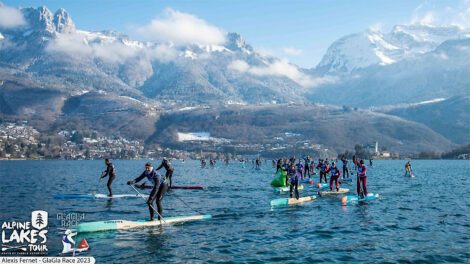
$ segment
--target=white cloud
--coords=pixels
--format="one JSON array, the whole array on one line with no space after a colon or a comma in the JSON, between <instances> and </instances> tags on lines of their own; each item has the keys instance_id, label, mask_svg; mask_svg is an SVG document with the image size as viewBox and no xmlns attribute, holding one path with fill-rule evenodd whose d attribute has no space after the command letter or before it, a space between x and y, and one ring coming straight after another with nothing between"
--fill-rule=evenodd
<instances>
[{"instance_id":1,"label":"white cloud","mask_svg":"<svg viewBox=\"0 0 470 264\"><path fill-rule=\"evenodd\" d=\"M162 62L168 62L173 60L177 58L178 56L178 51L173 47L163 44L154 47L149 51L150 55L151 58L160 60Z\"/></svg>"},{"instance_id":2,"label":"white cloud","mask_svg":"<svg viewBox=\"0 0 470 264\"><path fill-rule=\"evenodd\" d=\"M11 7L4 5L0 2L0 27L7 28L11 28L24 25L26 24L25 20L21 11L16 8Z\"/></svg>"},{"instance_id":3,"label":"white cloud","mask_svg":"<svg viewBox=\"0 0 470 264\"><path fill-rule=\"evenodd\" d=\"M235 60L227 67L230 69L242 73L246 73L257 76L277 76L286 77L306 88L310 87L314 87L322 84L334 82L334 78L327 77L315 78L311 76L300 71L296 66L291 64L286 60L277 60L264 66L251 66L244 61L239 60Z\"/></svg>"},{"instance_id":4,"label":"white cloud","mask_svg":"<svg viewBox=\"0 0 470 264\"><path fill-rule=\"evenodd\" d=\"M466 0L462 0L455 6L448 6L444 8L436 8L432 2L426 2L418 6L414 11L411 19L411 23L413 24L432 25L436 26L451 25L458 26L461 28L470 28L470 1Z\"/></svg>"},{"instance_id":5,"label":"white cloud","mask_svg":"<svg viewBox=\"0 0 470 264\"><path fill-rule=\"evenodd\" d=\"M249 71L250 67L249 64L244 61L240 60L236 60L229 64L228 68L231 70L237 71L240 72L245 72Z\"/></svg>"},{"instance_id":6,"label":"white cloud","mask_svg":"<svg viewBox=\"0 0 470 264\"><path fill-rule=\"evenodd\" d=\"M413 17L411 21L412 24L429 25L436 25L437 22L438 24L437 18L435 13L431 11L428 11L423 14L415 14Z\"/></svg>"},{"instance_id":7,"label":"white cloud","mask_svg":"<svg viewBox=\"0 0 470 264\"><path fill-rule=\"evenodd\" d=\"M210 45L224 44L225 42L226 33L222 30L193 15L181 12L168 8L163 13L160 17L156 18L146 25L135 29L137 33L147 40L151 41L170 42L179 45L193 44Z\"/></svg>"},{"instance_id":8,"label":"white cloud","mask_svg":"<svg viewBox=\"0 0 470 264\"><path fill-rule=\"evenodd\" d=\"M377 23L376 23L370 26L369 29L370 30L376 32L383 32L384 30L384 24L379 22Z\"/></svg>"},{"instance_id":9,"label":"white cloud","mask_svg":"<svg viewBox=\"0 0 470 264\"><path fill-rule=\"evenodd\" d=\"M156 59L165 62L172 61L178 57L178 51L173 47L166 44L162 44L153 46L127 45L117 40L105 39L102 41L96 41L97 37L93 33L85 32L86 33L66 34L58 34L56 38L50 41L46 50L51 53L56 53L76 58L98 58L110 63L124 63L130 59L141 58L146 58L152 60Z\"/></svg>"},{"instance_id":10,"label":"white cloud","mask_svg":"<svg viewBox=\"0 0 470 264\"><path fill-rule=\"evenodd\" d=\"M283 48L283 51L286 55L291 56L299 56L301 55L303 51L301 49L297 49L292 47L285 47L287 48Z\"/></svg>"},{"instance_id":11,"label":"white cloud","mask_svg":"<svg viewBox=\"0 0 470 264\"><path fill-rule=\"evenodd\" d=\"M58 34L57 38L50 41L45 51L51 52L55 52L79 57L90 56L94 53L92 47L88 46L85 41L84 37L78 34Z\"/></svg>"},{"instance_id":12,"label":"white cloud","mask_svg":"<svg viewBox=\"0 0 470 264\"><path fill-rule=\"evenodd\" d=\"M91 46L93 50L94 56L102 59L108 62L115 63L123 63L127 60L138 56L140 52L140 49L133 48L125 45L119 42L113 42L115 43L103 44L105 45L98 44L94 44Z\"/></svg>"},{"instance_id":13,"label":"white cloud","mask_svg":"<svg viewBox=\"0 0 470 264\"><path fill-rule=\"evenodd\" d=\"M81 34L58 34L56 39L51 40L47 48L48 52L64 54L75 57L90 58L94 57L99 58L111 63L124 63L127 59L135 57L141 52L141 48L130 47L120 42L93 42L89 43L86 37Z\"/></svg>"}]
</instances>

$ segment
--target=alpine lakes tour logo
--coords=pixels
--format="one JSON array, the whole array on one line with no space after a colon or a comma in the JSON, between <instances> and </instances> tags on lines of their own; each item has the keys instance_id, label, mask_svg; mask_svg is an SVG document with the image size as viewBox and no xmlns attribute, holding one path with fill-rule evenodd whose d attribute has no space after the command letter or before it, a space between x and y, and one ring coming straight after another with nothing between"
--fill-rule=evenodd
<instances>
[{"instance_id":1,"label":"alpine lakes tour logo","mask_svg":"<svg viewBox=\"0 0 470 264\"><path fill-rule=\"evenodd\" d=\"M3 222L2 227L2 238L1 255L43 255L47 254L48 249L47 249L48 215L46 211L38 210L32 212L31 222L21 222L15 221L7 222Z\"/></svg>"}]
</instances>

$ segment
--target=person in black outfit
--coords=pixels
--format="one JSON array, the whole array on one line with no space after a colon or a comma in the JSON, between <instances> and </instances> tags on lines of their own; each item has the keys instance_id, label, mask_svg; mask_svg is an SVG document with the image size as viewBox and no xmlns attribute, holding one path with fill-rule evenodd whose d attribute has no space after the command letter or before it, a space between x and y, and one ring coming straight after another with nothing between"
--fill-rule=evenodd
<instances>
[{"instance_id":1,"label":"person in black outfit","mask_svg":"<svg viewBox=\"0 0 470 264\"><path fill-rule=\"evenodd\" d=\"M309 165L310 165L310 157L308 156L304 158L305 163L304 166L304 176L305 178L308 174L309 179L311 177Z\"/></svg>"},{"instance_id":2,"label":"person in black outfit","mask_svg":"<svg viewBox=\"0 0 470 264\"><path fill-rule=\"evenodd\" d=\"M153 183L153 188L151 192L147 201L149 211L150 215L150 221L154 220L154 208L152 208L152 204L156 201L158 216L158 220L161 220L161 215L162 217L163 211L162 200L164 196L168 189L168 184L166 178L162 178L153 168L152 163L146 163L144 172L140 176L133 180L127 182L128 186L134 184L140 181L145 178L146 178Z\"/></svg>"},{"instance_id":3,"label":"person in black outfit","mask_svg":"<svg viewBox=\"0 0 470 264\"><path fill-rule=\"evenodd\" d=\"M104 170L100 178L108 177L107 187L109 192L108 196L111 197L112 197L112 183L116 177L116 174L115 169L113 165L109 159L105 159L105 163L107 167L105 172Z\"/></svg>"},{"instance_id":4,"label":"person in black outfit","mask_svg":"<svg viewBox=\"0 0 470 264\"><path fill-rule=\"evenodd\" d=\"M162 162L158 168L155 170L157 171L164 167L166 171L165 178L168 179L169 179L169 186L171 189L172 183L172 177L174 170L173 166L167 158L163 158Z\"/></svg>"}]
</instances>

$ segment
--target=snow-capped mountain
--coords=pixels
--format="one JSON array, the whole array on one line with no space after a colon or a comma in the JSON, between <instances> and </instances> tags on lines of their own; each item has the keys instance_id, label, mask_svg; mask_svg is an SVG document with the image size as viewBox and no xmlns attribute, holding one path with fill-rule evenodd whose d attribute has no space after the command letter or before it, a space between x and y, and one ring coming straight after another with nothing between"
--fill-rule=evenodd
<instances>
[{"instance_id":1,"label":"snow-capped mountain","mask_svg":"<svg viewBox=\"0 0 470 264\"><path fill-rule=\"evenodd\" d=\"M354 75L346 76L339 82L319 88L312 92L312 100L336 104L364 107L406 103L412 103L441 98L470 95L470 38L446 41L430 52L411 58L402 60L393 64L383 66L375 65L356 70ZM332 92L336 96L329 96Z\"/></svg>"},{"instance_id":2,"label":"snow-capped mountain","mask_svg":"<svg viewBox=\"0 0 470 264\"><path fill-rule=\"evenodd\" d=\"M194 44L179 46L169 42L158 43L137 41L117 32L92 32L76 29L70 15L63 9L59 9L53 14L45 7L35 8L26 8L21 10L27 22L26 26L1 31L2 37L0 48L0 62L6 67L0 67L0 79L18 82L33 83L40 87L47 87L67 91L71 94L77 94L84 90L101 90L142 99L152 98L175 100L183 102L219 102L232 101L253 103L259 102L302 100L303 80L310 77L295 65L282 62L284 66L295 72L290 75L270 66L274 63L280 63L279 59L260 55L236 33L227 33L225 45L202 45ZM244 67L233 67L233 63Z\"/></svg>"},{"instance_id":3,"label":"snow-capped mountain","mask_svg":"<svg viewBox=\"0 0 470 264\"><path fill-rule=\"evenodd\" d=\"M71 95L81 94L85 91L104 91L117 95L129 96L141 100L167 100L186 104L235 102L240 103L302 102L310 100L323 103L372 106L383 104L409 103L465 93L468 55L465 50L468 31L455 27L435 27L420 25L397 25L388 33L372 30L343 37L332 44L316 69L306 70L274 57L261 55L237 33L227 33L223 44L211 45L190 44L178 45L168 42L148 42L138 41L120 33L107 31L93 32L77 29L70 15L62 8L53 13L45 7L21 9L27 22L25 26L0 30L0 80L27 87L45 87L66 92Z\"/></svg>"},{"instance_id":4,"label":"snow-capped mountain","mask_svg":"<svg viewBox=\"0 0 470 264\"><path fill-rule=\"evenodd\" d=\"M90 127L100 126L103 131L119 129L128 136L146 139L154 128L162 107L177 108L194 105L227 104L238 105L279 102L293 102L294 114L298 111L315 117L322 116L323 106L310 108L313 113L305 111L304 101L364 107L417 102L434 99L469 94L470 78L470 39L465 31L455 27L397 26L389 34L371 30L362 33L346 36L333 43L316 69L303 69L284 60L260 54L237 33L225 34L225 42L214 45L189 44L179 45L168 41L154 42L137 41L118 32L105 31L93 32L77 29L70 15L62 8L52 14L46 7L21 9L27 24L13 28L0 28L0 117L26 119L46 130L53 126L72 125L81 126L84 119ZM269 131L280 130L271 124L286 126L275 117L283 113L285 106L270 105L277 111L253 113L262 119L243 118ZM408 124L417 130L407 130L411 143L420 141L414 134L427 133L429 140L421 141L420 149L437 139L433 132L418 124ZM324 133L331 124L323 118L308 122L300 121L313 136L330 134ZM393 140L404 137L399 124L392 120L375 129L377 135L388 133ZM335 107L331 116L346 121L351 114L348 107ZM361 116L376 116L379 121L382 116L370 111L354 113L359 121ZM222 121L220 131L238 132L239 128L227 129ZM250 135L256 135L259 128L243 130ZM163 124L172 128L174 120L163 120ZM440 137L441 146L449 146L449 142ZM202 118L201 123L204 127L213 125ZM257 106L247 105L248 113ZM230 115L238 115L237 111L230 111ZM333 143L338 138L328 136ZM366 138L367 133L358 133ZM127 124L124 129L120 123Z\"/></svg>"},{"instance_id":5,"label":"snow-capped mountain","mask_svg":"<svg viewBox=\"0 0 470 264\"><path fill-rule=\"evenodd\" d=\"M394 27L392 31L388 33L383 33L377 30L369 30L359 33L346 36L334 42L329 48L316 69L322 73L335 74L349 74L354 71L376 65L387 65L395 63L405 59L410 59L428 52L432 51L442 43L447 40L465 38L470 36L470 32L461 29L455 26L437 27L422 25L399 25Z\"/></svg>"}]
</instances>

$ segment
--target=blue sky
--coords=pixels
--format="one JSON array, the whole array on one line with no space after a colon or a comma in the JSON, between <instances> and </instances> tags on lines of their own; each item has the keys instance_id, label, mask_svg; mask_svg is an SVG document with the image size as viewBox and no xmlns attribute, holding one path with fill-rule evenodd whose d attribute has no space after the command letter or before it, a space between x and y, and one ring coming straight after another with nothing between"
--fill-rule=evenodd
<instances>
[{"instance_id":1,"label":"blue sky","mask_svg":"<svg viewBox=\"0 0 470 264\"><path fill-rule=\"evenodd\" d=\"M352 1L325 0L311 1L240 0L222 1L180 1L108 0L69 0L65 1L49 0L0 0L6 5L14 7L36 7L45 5L53 12L62 6L69 12L78 28L86 30L115 30L129 35L138 40L141 36L135 33L135 28L149 24L155 18L161 16L164 11L169 8L179 12L190 14L226 32L236 32L242 35L246 41L258 50L280 57L285 58L299 66L308 68L313 67L318 63L328 47L332 42L345 35L362 31L372 27L379 27L382 31L387 32L396 24L406 24L417 19L431 19L435 22L439 22L436 15L439 10L452 9L458 9L469 2L464 0L444 1L403 0L387 1L356 0Z\"/></svg>"}]
</instances>

